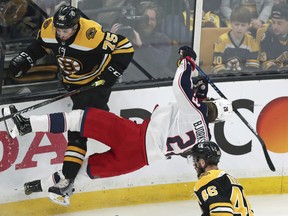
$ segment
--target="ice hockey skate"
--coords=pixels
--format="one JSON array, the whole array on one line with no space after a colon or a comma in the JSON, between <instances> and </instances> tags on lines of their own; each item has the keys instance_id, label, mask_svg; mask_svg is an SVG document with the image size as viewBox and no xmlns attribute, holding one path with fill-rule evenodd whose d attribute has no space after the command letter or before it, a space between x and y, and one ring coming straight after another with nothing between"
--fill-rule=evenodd
<instances>
[{"instance_id":1,"label":"ice hockey skate","mask_svg":"<svg viewBox=\"0 0 288 216\"><path fill-rule=\"evenodd\" d=\"M32 131L31 125L29 119L24 117L19 114L16 114L15 116L11 118L4 121L6 129L11 138L13 138L13 139L18 136L22 136ZM9 105L11 106L2 108L2 115L5 116L13 114L18 112L18 111L14 105Z\"/></svg>"},{"instance_id":2,"label":"ice hockey skate","mask_svg":"<svg viewBox=\"0 0 288 216\"><path fill-rule=\"evenodd\" d=\"M74 180L65 179L61 178L59 182L53 186L48 189L49 195L48 195L50 200L55 203L64 206L68 206L70 203L70 197L72 196L74 189Z\"/></svg>"}]
</instances>

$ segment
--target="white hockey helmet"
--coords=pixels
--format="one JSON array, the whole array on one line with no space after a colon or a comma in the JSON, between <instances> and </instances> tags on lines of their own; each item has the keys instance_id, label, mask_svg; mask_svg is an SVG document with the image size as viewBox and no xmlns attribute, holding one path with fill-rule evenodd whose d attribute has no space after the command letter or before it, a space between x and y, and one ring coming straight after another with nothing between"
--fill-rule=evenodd
<instances>
[{"instance_id":1,"label":"white hockey helmet","mask_svg":"<svg viewBox=\"0 0 288 216\"><path fill-rule=\"evenodd\" d=\"M215 104L217 108L217 117L215 121L225 121L232 115L233 111L232 102L226 99L223 98L217 99L210 101Z\"/></svg>"}]
</instances>

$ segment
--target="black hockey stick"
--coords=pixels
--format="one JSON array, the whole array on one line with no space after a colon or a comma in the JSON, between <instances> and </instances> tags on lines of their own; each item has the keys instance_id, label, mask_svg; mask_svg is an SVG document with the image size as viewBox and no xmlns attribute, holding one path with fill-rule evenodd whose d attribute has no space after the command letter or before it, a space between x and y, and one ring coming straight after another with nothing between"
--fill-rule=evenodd
<instances>
[{"instance_id":1,"label":"black hockey stick","mask_svg":"<svg viewBox=\"0 0 288 216\"><path fill-rule=\"evenodd\" d=\"M155 78L149 73L148 73L146 69L145 69L138 63L133 59L131 61L132 65L133 64L148 78L150 79L148 80L154 80Z\"/></svg>"},{"instance_id":2,"label":"black hockey stick","mask_svg":"<svg viewBox=\"0 0 288 216\"><path fill-rule=\"evenodd\" d=\"M261 144L265 157L267 163L270 169L270 170L274 171L276 170L271 159L269 155L265 144L263 140L257 132L253 128L246 119L242 116L238 110L233 108L233 110L236 114L250 130L258 139ZM196 68L207 81L213 88L222 98L227 99L226 97L214 83L210 79L202 70L197 64L196 67Z\"/></svg>"},{"instance_id":3,"label":"black hockey stick","mask_svg":"<svg viewBox=\"0 0 288 216\"><path fill-rule=\"evenodd\" d=\"M99 80L90 85L84 86L80 88L66 93L53 98L39 103L23 109L18 111L18 112L5 116L4 116L0 118L0 122L16 116L17 115L25 113L36 109L52 103L54 102L79 93L89 90L93 88L104 84L106 82L103 80Z\"/></svg>"}]
</instances>

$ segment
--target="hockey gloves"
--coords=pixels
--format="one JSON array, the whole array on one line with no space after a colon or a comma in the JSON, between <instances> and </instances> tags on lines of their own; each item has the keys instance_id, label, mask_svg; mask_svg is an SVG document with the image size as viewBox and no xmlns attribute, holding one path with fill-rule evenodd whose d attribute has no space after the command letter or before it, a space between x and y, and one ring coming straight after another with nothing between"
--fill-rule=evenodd
<instances>
[{"instance_id":1,"label":"hockey gloves","mask_svg":"<svg viewBox=\"0 0 288 216\"><path fill-rule=\"evenodd\" d=\"M179 48L179 53L180 57L184 58L188 56L190 57L195 61L197 58L197 56L195 52L191 47L187 46L183 46Z\"/></svg>"},{"instance_id":2,"label":"hockey gloves","mask_svg":"<svg viewBox=\"0 0 288 216\"><path fill-rule=\"evenodd\" d=\"M10 62L9 66L9 70L12 76L17 77L19 77L26 73L33 65L33 60L27 53L23 52L21 52L21 53L13 58Z\"/></svg>"},{"instance_id":3,"label":"hockey gloves","mask_svg":"<svg viewBox=\"0 0 288 216\"><path fill-rule=\"evenodd\" d=\"M207 98L208 88L208 82L204 77L200 76L193 78L193 88L196 93L196 97L200 100L202 101L206 99Z\"/></svg>"},{"instance_id":4,"label":"hockey gloves","mask_svg":"<svg viewBox=\"0 0 288 216\"><path fill-rule=\"evenodd\" d=\"M190 62L193 70L195 70L196 66L196 65L194 61L196 60L197 56L194 50L191 48L187 46L184 46L180 47L178 52L180 56L180 57L177 62L177 66L179 66L181 61L185 58L186 60Z\"/></svg>"}]
</instances>

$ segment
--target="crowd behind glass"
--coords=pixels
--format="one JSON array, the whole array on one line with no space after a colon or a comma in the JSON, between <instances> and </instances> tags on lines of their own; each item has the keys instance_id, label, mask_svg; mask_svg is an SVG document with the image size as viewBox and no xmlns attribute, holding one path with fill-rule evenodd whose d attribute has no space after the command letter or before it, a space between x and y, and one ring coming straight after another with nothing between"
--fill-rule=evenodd
<instances>
[{"instance_id":1,"label":"crowd behind glass","mask_svg":"<svg viewBox=\"0 0 288 216\"><path fill-rule=\"evenodd\" d=\"M282 0L203 0L202 29L206 28L216 32L220 29L226 30L218 38L208 37L200 40L211 40L211 53L200 54L199 61L200 66L204 66L207 74L219 74L245 72L264 72L282 72L287 70L288 48L287 50L288 19L287 2ZM85 16L96 21L102 25L104 30L121 34L128 37L135 49L134 59L118 83L137 83L154 80L159 81L172 79L176 68L176 61L178 57L177 51L180 45L191 45L193 40L195 0L155 0L151 1L127 0L79 0L78 7ZM10 80L7 68L10 59L32 38L36 36L38 30L45 18L52 16L62 4L69 4L71 1L49 0L51 1L37 0L32 1L24 0L0 1L1 44L5 47L5 56L3 80L2 85L8 85L19 83L19 80ZM47 64L54 65L53 59L48 58L38 61L38 65ZM59 78L56 76L50 76L51 80ZM212 62L207 62L206 58L212 58Z\"/></svg>"}]
</instances>

